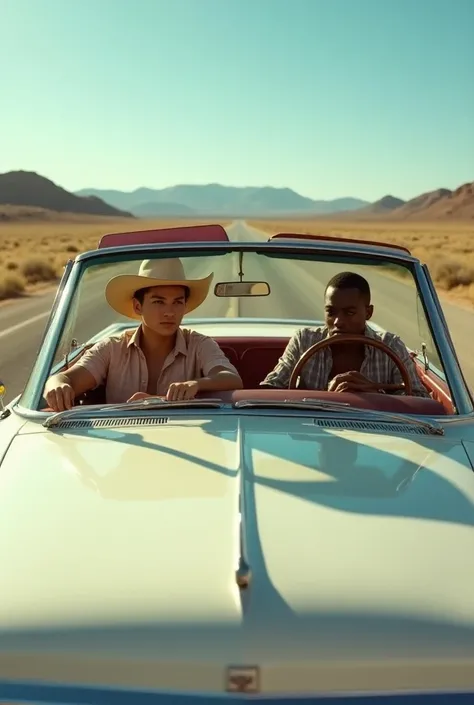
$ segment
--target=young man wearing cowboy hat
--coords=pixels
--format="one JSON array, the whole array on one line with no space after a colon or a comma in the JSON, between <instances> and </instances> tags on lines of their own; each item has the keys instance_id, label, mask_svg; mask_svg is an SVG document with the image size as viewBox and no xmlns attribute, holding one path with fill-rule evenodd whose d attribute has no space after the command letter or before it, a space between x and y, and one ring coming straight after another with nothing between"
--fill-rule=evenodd
<instances>
[{"instance_id":1,"label":"young man wearing cowboy hat","mask_svg":"<svg viewBox=\"0 0 474 705\"><path fill-rule=\"evenodd\" d=\"M163 396L170 400L191 399L200 391L216 391L240 389L243 385L237 370L230 362L213 339L191 330L180 328L183 316L203 303L207 296L213 273L203 279L187 279L181 262L178 258L142 261L138 275L122 275L111 278L106 287L105 296L110 306L120 314L141 321L136 331L126 331L120 335L102 340L85 353L68 371L52 376L45 385L44 397L49 407L55 411L71 408L77 396L100 385L106 385L106 403L121 403L149 396Z\"/></svg>"}]
</instances>

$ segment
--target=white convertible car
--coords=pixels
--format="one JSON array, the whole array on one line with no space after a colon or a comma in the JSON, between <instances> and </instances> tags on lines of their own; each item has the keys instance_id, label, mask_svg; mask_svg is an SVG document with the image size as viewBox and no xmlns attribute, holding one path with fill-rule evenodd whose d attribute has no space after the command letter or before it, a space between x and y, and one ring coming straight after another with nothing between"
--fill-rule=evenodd
<instances>
[{"instance_id":1,"label":"white convertible car","mask_svg":"<svg viewBox=\"0 0 474 705\"><path fill-rule=\"evenodd\" d=\"M96 250L81 254L66 267L37 358L22 394L0 412L0 703L126 704L202 704L258 698L280 704L303 700L319 703L473 703L474 695L474 402L458 361L428 269L403 248L354 240L286 234L247 241L230 241L221 225L105 235ZM137 272L141 260L179 257L192 277L215 273L208 300L185 320L185 325L213 337L238 369L245 388L175 403L154 397L130 403L108 404L100 387L76 399L74 408L56 413L48 409L42 392L49 375L70 366L94 343L138 324L115 313L103 297L106 283L116 273ZM396 393L350 393L301 389L301 370L320 347L298 361L286 390L260 387L296 329L321 325L325 285L334 273L349 270L364 274L372 288L374 330L397 333L410 350L426 396L415 396L405 365L396 358L402 381Z\"/></svg>"}]
</instances>

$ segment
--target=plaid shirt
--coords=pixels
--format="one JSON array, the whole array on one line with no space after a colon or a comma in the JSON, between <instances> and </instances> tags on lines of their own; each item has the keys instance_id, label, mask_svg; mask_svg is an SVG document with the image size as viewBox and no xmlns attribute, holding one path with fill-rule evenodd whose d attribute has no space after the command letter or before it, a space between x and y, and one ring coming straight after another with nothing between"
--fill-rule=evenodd
<instances>
[{"instance_id":1,"label":"plaid shirt","mask_svg":"<svg viewBox=\"0 0 474 705\"><path fill-rule=\"evenodd\" d=\"M300 328L292 337L273 371L270 372L261 384L282 388L288 388L291 373L302 354L314 344L328 337L328 327L312 328ZM396 365L386 353L372 346L366 346L364 359L359 372L372 381L381 384L401 384L403 381ZM299 387L305 389L327 390L332 366L332 356L330 346L311 357L301 370ZM429 397L429 393L422 383L416 371L415 365L405 345L399 337L389 332L380 335L366 325L365 336L380 340L390 347L406 366L412 385L414 396Z\"/></svg>"}]
</instances>

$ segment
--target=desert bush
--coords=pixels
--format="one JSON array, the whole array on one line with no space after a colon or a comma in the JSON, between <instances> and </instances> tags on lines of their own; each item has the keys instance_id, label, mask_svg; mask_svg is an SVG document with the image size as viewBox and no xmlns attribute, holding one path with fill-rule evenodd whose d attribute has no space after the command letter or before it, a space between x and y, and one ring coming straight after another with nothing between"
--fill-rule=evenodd
<instances>
[{"instance_id":1,"label":"desert bush","mask_svg":"<svg viewBox=\"0 0 474 705\"><path fill-rule=\"evenodd\" d=\"M458 287L467 287L474 283L474 267L463 263L455 259L450 259L447 258L437 261L431 264L430 268L434 281L440 286L448 291Z\"/></svg>"},{"instance_id":2,"label":"desert bush","mask_svg":"<svg viewBox=\"0 0 474 705\"><path fill-rule=\"evenodd\" d=\"M16 274L1 270L0 271L0 300L17 297L23 293L25 289L25 282L23 278Z\"/></svg>"},{"instance_id":3,"label":"desert bush","mask_svg":"<svg viewBox=\"0 0 474 705\"><path fill-rule=\"evenodd\" d=\"M47 260L36 258L31 258L22 263L20 270L22 274L29 284L32 284L40 282L47 282L55 280L57 276L56 270L52 263Z\"/></svg>"}]
</instances>

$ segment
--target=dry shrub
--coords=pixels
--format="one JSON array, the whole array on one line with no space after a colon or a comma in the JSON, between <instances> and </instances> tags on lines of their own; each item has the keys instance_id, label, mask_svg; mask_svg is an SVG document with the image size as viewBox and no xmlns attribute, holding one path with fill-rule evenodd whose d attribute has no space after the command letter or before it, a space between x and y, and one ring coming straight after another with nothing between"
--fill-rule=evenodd
<instances>
[{"instance_id":1,"label":"dry shrub","mask_svg":"<svg viewBox=\"0 0 474 705\"><path fill-rule=\"evenodd\" d=\"M23 278L16 274L1 270L0 271L0 300L5 299L14 298L21 295L25 289L25 282Z\"/></svg>"},{"instance_id":2,"label":"dry shrub","mask_svg":"<svg viewBox=\"0 0 474 705\"><path fill-rule=\"evenodd\" d=\"M56 269L50 261L38 258L31 258L22 263L21 268L21 272L29 284L34 284L40 282L47 282L54 281L57 277Z\"/></svg>"},{"instance_id":3,"label":"dry shrub","mask_svg":"<svg viewBox=\"0 0 474 705\"><path fill-rule=\"evenodd\" d=\"M474 283L474 267L454 259L445 259L432 262L430 268L435 282L441 287L449 291L457 287L467 287Z\"/></svg>"}]
</instances>

